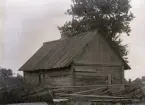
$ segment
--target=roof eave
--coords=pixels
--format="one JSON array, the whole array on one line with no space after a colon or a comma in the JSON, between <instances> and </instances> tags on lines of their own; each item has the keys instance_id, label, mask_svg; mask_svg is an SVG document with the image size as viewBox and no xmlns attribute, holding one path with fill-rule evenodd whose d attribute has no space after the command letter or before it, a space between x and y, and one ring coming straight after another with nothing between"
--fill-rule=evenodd
<instances>
[{"instance_id":1,"label":"roof eave","mask_svg":"<svg viewBox=\"0 0 145 105\"><path fill-rule=\"evenodd\" d=\"M43 69L37 69L31 70L33 69L29 70L20 70L18 71L29 72L33 72L43 70L45 71L46 70L50 71L48 70L62 70L70 67L70 65L68 65L64 67L55 68Z\"/></svg>"},{"instance_id":2,"label":"roof eave","mask_svg":"<svg viewBox=\"0 0 145 105\"><path fill-rule=\"evenodd\" d=\"M126 63L124 66L124 70L131 70L131 67Z\"/></svg>"}]
</instances>

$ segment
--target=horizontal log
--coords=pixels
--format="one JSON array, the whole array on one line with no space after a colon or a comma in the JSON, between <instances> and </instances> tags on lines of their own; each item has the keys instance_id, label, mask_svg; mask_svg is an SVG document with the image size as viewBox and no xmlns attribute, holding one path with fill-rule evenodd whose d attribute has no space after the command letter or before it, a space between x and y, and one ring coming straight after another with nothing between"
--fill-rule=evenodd
<instances>
[{"instance_id":1,"label":"horizontal log","mask_svg":"<svg viewBox=\"0 0 145 105\"><path fill-rule=\"evenodd\" d=\"M107 64L103 63L105 64L100 63L102 64L88 64L78 63L73 64L76 66L85 66L98 67L121 67L121 65L115 64L111 64L105 63Z\"/></svg>"},{"instance_id":2,"label":"horizontal log","mask_svg":"<svg viewBox=\"0 0 145 105\"><path fill-rule=\"evenodd\" d=\"M106 103L110 102L121 103L126 104L128 104L126 103L131 104L135 102L140 102L140 100L126 99L94 99L96 100L91 100L91 102L105 102L103 103L108 102Z\"/></svg>"},{"instance_id":3,"label":"horizontal log","mask_svg":"<svg viewBox=\"0 0 145 105\"><path fill-rule=\"evenodd\" d=\"M76 66L75 71L82 72L92 72L92 73L96 72L96 69L92 68L77 68Z\"/></svg>"},{"instance_id":4,"label":"horizontal log","mask_svg":"<svg viewBox=\"0 0 145 105\"><path fill-rule=\"evenodd\" d=\"M102 88L98 88L87 90L74 93L72 94L85 94L89 92L89 93L93 91L98 91L98 90L106 88L107 87L100 87Z\"/></svg>"},{"instance_id":5,"label":"horizontal log","mask_svg":"<svg viewBox=\"0 0 145 105\"><path fill-rule=\"evenodd\" d=\"M52 89L63 88L80 88L85 87L83 88L87 87L85 88L90 87L104 87L109 86L107 87L115 86L119 86L124 85L122 86L127 85L129 84L113 84L111 85L92 85L78 86L52 86L48 85L44 86L48 89Z\"/></svg>"},{"instance_id":6,"label":"horizontal log","mask_svg":"<svg viewBox=\"0 0 145 105\"><path fill-rule=\"evenodd\" d=\"M106 76L86 76L76 75L75 78L78 79L86 80L84 79L89 80L93 80L97 81L98 80L107 80L109 78Z\"/></svg>"},{"instance_id":7,"label":"horizontal log","mask_svg":"<svg viewBox=\"0 0 145 105\"><path fill-rule=\"evenodd\" d=\"M111 67L95 67L97 68L89 67L91 68L84 67L80 68L82 67L79 67L75 68L75 71L78 71L82 72L80 71L89 72L98 72L96 73L102 72L106 73L107 72L121 72L121 69L120 68L116 68L115 66L115 68Z\"/></svg>"},{"instance_id":8,"label":"horizontal log","mask_svg":"<svg viewBox=\"0 0 145 105\"><path fill-rule=\"evenodd\" d=\"M103 77L107 78L108 76L108 74L106 73L101 72L103 73L99 73L95 72L97 73L87 72L80 72L79 71L75 72L75 74L76 78L78 76L88 77L86 76L90 77L94 77L98 78L102 77L105 78Z\"/></svg>"},{"instance_id":9,"label":"horizontal log","mask_svg":"<svg viewBox=\"0 0 145 105\"><path fill-rule=\"evenodd\" d=\"M87 95L73 94L66 94L60 93L56 93L57 95L62 96L75 97L82 98L95 99L99 98L100 99L128 99L124 97L120 97L110 96L104 96L100 95L102 96L96 95Z\"/></svg>"},{"instance_id":10,"label":"horizontal log","mask_svg":"<svg viewBox=\"0 0 145 105\"><path fill-rule=\"evenodd\" d=\"M53 71L45 73L45 76L62 76L71 75L73 73L71 71L67 70L68 71L65 70L63 71Z\"/></svg>"},{"instance_id":11,"label":"horizontal log","mask_svg":"<svg viewBox=\"0 0 145 105\"><path fill-rule=\"evenodd\" d=\"M94 73L82 72L75 72L75 75L78 76L93 76L91 77L95 76L95 77L100 75L96 73Z\"/></svg>"}]
</instances>

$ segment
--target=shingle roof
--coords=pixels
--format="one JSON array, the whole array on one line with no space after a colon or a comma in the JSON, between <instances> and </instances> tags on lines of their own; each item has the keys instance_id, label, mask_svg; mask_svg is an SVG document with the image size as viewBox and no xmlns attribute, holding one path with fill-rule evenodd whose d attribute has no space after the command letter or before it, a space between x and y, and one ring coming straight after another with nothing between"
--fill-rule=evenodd
<instances>
[{"instance_id":1,"label":"shingle roof","mask_svg":"<svg viewBox=\"0 0 145 105\"><path fill-rule=\"evenodd\" d=\"M50 42L48 42L44 43L42 47L24 64L19 70L22 71L30 71L39 70L50 69L61 68L69 66L70 64L79 53L86 45L92 41L94 36L99 33L96 31L91 31L93 32L88 32L78 35L75 36L70 38L62 39Z\"/></svg>"},{"instance_id":2,"label":"shingle roof","mask_svg":"<svg viewBox=\"0 0 145 105\"><path fill-rule=\"evenodd\" d=\"M69 66L73 59L83 47L85 47L93 38L93 37L95 34L91 32L93 34L89 34L88 32L77 36L71 37L73 38L68 38L60 40L49 42L44 43L42 47L20 68L20 71L30 71L44 69L60 68L64 67Z\"/></svg>"}]
</instances>

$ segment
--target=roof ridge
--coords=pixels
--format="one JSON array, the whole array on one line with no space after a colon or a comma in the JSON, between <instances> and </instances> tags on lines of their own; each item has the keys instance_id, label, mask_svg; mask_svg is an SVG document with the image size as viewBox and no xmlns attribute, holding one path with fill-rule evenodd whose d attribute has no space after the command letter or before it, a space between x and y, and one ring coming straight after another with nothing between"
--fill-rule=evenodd
<instances>
[{"instance_id":1,"label":"roof ridge","mask_svg":"<svg viewBox=\"0 0 145 105\"><path fill-rule=\"evenodd\" d=\"M60 38L60 39L50 41L44 42L43 41L43 45L46 44L48 44L58 42L65 40L63 39Z\"/></svg>"},{"instance_id":2,"label":"roof ridge","mask_svg":"<svg viewBox=\"0 0 145 105\"><path fill-rule=\"evenodd\" d=\"M85 34L89 32L78 33L80 34L75 35L67 38L61 38L56 40L52 40L52 41L46 41L46 42L43 42L43 44L50 44L50 43L60 42L61 41L67 40L75 37L83 36ZM90 32L90 31L89 31Z\"/></svg>"}]
</instances>

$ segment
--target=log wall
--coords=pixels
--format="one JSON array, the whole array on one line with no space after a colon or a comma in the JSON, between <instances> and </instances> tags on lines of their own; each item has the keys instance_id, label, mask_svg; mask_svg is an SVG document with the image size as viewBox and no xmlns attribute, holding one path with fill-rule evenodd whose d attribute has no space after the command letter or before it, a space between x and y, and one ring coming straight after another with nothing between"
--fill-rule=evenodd
<instances>
[{"instance_id":1,"label":"log wall","mask_svg":"<svg viewBox=\"0 0 145 105\"><path fill-rule=\"evenodd\" d=\"M86 84L103 84L108 83L108 78L109 74L111 76L111 80L112 84L122 84L124 79L124 72L123 63L121 59L120 59L116 53L110 46L106 40L100 35L96 35L91 43L90 42L82 52L81 50L81 54L77 56L77 57L74 62L75 66L75 79L77 83L76 83L77 85Z\"/></svg>"},{"instance_id":2,"label":"log wall","mask_svg":"<svg viewBox=\"0 0 145 105\"><path fill-rule=\"evenodd\" d=\"M44 72L44 70L37 72L24 72L24 76L25 82L33 84L39 84L43 82L43 83L51 85L65 85L63 86L71 85L73 84L73 80L72 71L69 69L66 69L62 70L45 70Z\"/></svg>"},{"instance_id":3,"label":"log wall","mask_svg":"<svg viewBox=\"0 0 145 105\"><path fill-rule=\"evenodd\" d=\"M25 82L32 84L38 84L39 82L39 74L34 72L24 72L24 78Z\"/></svg>"},{"instance_id":4,"label":"log wall","mask_svg":"<svg viewBox=\"0 0 145 105\"><path fill-rule=\"evenodd\" d=\"M72 68L53 70L49 70L43 71L45 70L40 70L40 72L34 73L36 72L30 73L24 73L25 75L25 81L27 81L31 83L40 83L43 81L44 81L49 84L64 85L74 85L74 84L78 85L91 84L91 85L96 84L104 84L108 83L108 78L110 74L111 78L111 83L114 84L122 84L124 79L124 72L123 63L122 61L115 52L110 46L106 40L100 35L96 35L91 43L88 44L81 52L74 60L73 63Z\"/></svg>"},{"instance_id":5,"label":"log wall","mask_svg":"<svg viewBox=\"0 0 145 105\"><path fill-rule=\"evenodd\" d=\"M89 85L100 84L108 84L108 77L110 74L111 78L111 83L114 84L121 84L122 82L122 70L121 70L122 68L120 66L116 67L101 67L95 66L97 67L87 66L75 66L75 81L76 85L87 85L91 84Z\"/></svg>"}]
</instances>

